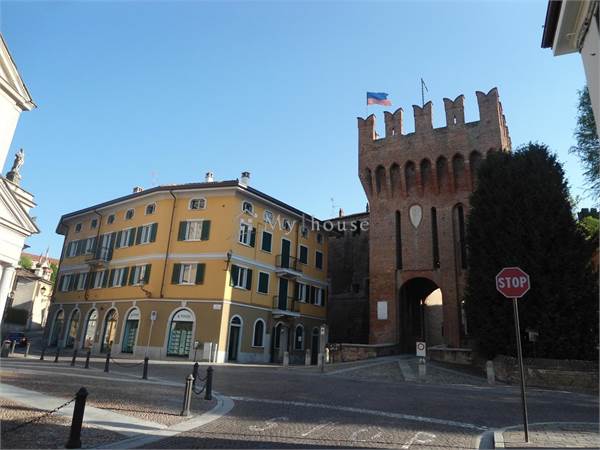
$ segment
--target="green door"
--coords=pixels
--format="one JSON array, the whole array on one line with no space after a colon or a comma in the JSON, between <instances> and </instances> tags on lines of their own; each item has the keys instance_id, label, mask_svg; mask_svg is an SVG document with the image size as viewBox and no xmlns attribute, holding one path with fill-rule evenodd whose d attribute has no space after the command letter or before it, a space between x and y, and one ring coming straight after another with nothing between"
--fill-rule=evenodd
<instances>
[{"instance_id":1,"label":"green door","mask_svg":"<svg viewBox=\"0 0 600 450\"><path fill-rule=\"evenodd\" d=\"M122 352L125 353L133 353L133 348L135 344L135 340L139 322L140 321L136 319L132 320L131 319L126 322L124 335L123 339Z\"/></svg>"},{"instance_id":2,"label":"green door","mask_svg":"<svg viewBox=\"0 0 600 450\"><path fill-rule=\"evenodd\" d=\"M172 321L171 326L167 351L167 356L175 356L188 357L191 347L193 322L180 322Z\"/></svg>"},{"instance_id":3,"label":"green door","mask_svg":"<svg viewBox=\"0 0 600 450\"><path fill-rule=\"evenodd\" d=\"M279 282L279 286L278 309L281 310L287 310L287 306L288 284L288 280L283 278L280 278Z\"/></svg>"}]
</instances>

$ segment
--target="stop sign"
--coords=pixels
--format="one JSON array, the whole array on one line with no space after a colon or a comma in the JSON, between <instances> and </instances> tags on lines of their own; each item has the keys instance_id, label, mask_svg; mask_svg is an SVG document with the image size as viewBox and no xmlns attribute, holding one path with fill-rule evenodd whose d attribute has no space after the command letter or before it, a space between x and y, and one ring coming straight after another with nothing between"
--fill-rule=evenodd
<instances>
[{"instance_id":1,"label":"stop sign","mask_svg":"<svg viewBox=\"0 0 600 450\"><path fill-rule=\"evenodd\" d=\"M496 287L498 291L508 298L518 298L523 296L530 288L530 280L528 274L518 267L505 267L496 276Z\"/></svg>"}]
</instances>

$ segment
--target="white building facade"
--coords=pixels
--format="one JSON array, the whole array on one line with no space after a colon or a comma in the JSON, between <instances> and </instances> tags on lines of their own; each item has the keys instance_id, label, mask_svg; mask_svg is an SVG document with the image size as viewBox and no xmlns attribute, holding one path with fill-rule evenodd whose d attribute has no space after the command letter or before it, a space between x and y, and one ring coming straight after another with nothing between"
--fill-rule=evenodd
<instances>
[{"instance_id":1,"label":"white building facade","mask_svg":"<svg viewBox=\"0 0 600 450\"><path fill-rule=\"evenodd\" d=\"M0 175L0 315L3 315L8 297L11 293L14 281L16 268L27 237L39 231L29 214L30 209L35 206L33 195L20 187L20 170L24 160L22 152L19 157L15 157L15 162L7 176ZM10 54L4 39L0 33L0 168L4 167L8 153L21 112L33 110L35 106Z\"/></svg>"}]
</instances>

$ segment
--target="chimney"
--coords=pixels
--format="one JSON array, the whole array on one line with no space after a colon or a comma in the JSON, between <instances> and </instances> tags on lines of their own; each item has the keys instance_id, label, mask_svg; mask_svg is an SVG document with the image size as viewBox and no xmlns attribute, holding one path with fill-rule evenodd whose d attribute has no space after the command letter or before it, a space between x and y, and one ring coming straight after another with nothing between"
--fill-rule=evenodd
<instances>
[{"instance_id":1,"label":"chimney","mask_svg":"<svg viewBox=\"0 0 600 450\"><path fill-rule=\"evenodd\" d=\"M246 187L249 185L250 177L250 172L244 171L241 175L240 184L245 187Z\"/></svg>"},{"instance_id":2,"label":"chimney","mask_svg":"<svg viewBox=\"0 0 600 450\"><path fill-rule=\"evenodd\" d=\"M139 186L135 186L133 189L133 193L136 194L134 193L139 193L143 191L143 188Z\"/></svg>"},{"instance_id":3,"label":"chimney","mask_svg":"<svg viewBox=\"0 0 600 450\"><path fill-rule=\"evenodd\" d=\"M205 182L208 183L214 182L214 176L212 172L207 172L205 176Z\"/></svg>"},{"instance_id":4,"label":"chimney","mask_svg":"<svg viewBox=\"0 0 600 450\"><path fill-rule=\"evenodd\" d=\"M344 211L341 207L339 210L339 216L340 218L344 216Z\"/></svg>"}]
</instances>

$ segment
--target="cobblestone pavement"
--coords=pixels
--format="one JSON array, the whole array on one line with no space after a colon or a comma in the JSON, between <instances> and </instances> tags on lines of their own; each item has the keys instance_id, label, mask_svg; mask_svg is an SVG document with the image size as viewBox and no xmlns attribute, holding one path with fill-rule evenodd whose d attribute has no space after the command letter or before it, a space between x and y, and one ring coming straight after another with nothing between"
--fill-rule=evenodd
<instances>
[{"instance_id":1,"label":"cobblestone pavement","mask_svg":"<svg viewBox=\"0 0 600 450\"><path fill-rule=\"evenodd\" d=\"M386 360L382 363L370 361L360 369L335 373L337 368L354 368L360 364L328 367L328 374L322 374L316 368L228 365L214 365L214 388L222 394L231 397L235 403L233 409L224 417L198 428L149 444L150 448L229 448L370 447L393 448L475 448L482 433L516 425L520 422L520 399L518 387L501 385L491 387L480 383L479 377L452 371L428 372L437 377L429 383L403 382L397 360ZM530 422L598 422L598 401L596 397L577 393L531 389L528 397ZM192 368L192 363L152 362L150 366L150 379L174 387L177 401L171 404L165 397L166 408L177 411L182 394L183 381ZM151 392L159 386L140 382L140 388L132 400L144 405L149 401L145 392ZM137 381L125 383L121 380L114 388L113 395L126 397ZM74 370L65 361L55 365L49 363L43 364L43 370L63 373ZM11 360L9 365L38 370L39 361ZM115 367L110 376L133 379L140 376L128 374L126 370ZM88 373L101 374L102 364L98 359Z\"/></svg>"},{"instance_id":2,"label":"cobblestone pavement","mask_svg":"<svg viewBox=\"0 0 600 450\"><path fill-rule=\"evenodd\" d=\"M600 434L598 424L589 423L589 424L579 423L581 424L534 424L529 427L529 443L524 442L523 427L515 427L502 433L504 448L600 448Z\"/></svg>"},{"instance_id":3,"label":"cobblestone pavement","mask_svg":"<svg viewBox=\"0 0 600 450\"><path fill-rule=\"evenodd\" d=\"M71 421L68 417L52 415L43 419L39 422L11 431L16 426L23 423L41 416L45 411L24 406L16 402L0 398L0 417L2 434L1 441L1 448L6 449L55 448L63 448L68 439ZM124 438L120 434L110 431L89 427L84 424L82 431L82 442L85 443L84 447L91 447L105 444Z\"/></svg>"}]
</instances>

